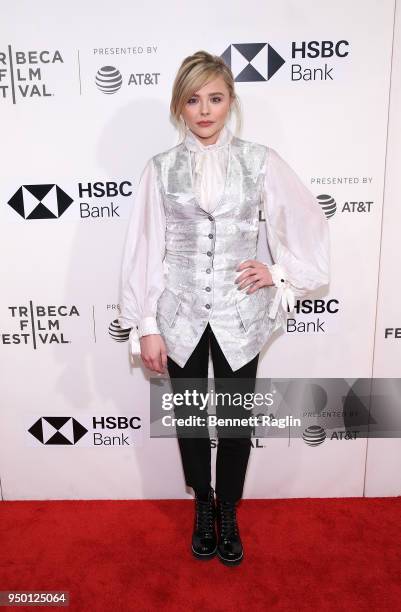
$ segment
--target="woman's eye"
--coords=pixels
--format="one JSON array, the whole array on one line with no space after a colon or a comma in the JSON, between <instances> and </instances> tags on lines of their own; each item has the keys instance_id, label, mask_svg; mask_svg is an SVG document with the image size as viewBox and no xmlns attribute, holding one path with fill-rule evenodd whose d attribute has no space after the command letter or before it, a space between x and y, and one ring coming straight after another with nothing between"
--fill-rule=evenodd
<instances>
[{"instance_id":1,"label":"woman's eye","mask_svg":"<svg viewBox=\"0 0 401 612\"><path fill-rule=\"evenodd\" d=\"M211 98L211 99L213 103L220 103L222 99L220 96L215 96ZM188 104L192 104L197 102L197 98L190 98L187 103Z\"/></svg>"}]
</instances>

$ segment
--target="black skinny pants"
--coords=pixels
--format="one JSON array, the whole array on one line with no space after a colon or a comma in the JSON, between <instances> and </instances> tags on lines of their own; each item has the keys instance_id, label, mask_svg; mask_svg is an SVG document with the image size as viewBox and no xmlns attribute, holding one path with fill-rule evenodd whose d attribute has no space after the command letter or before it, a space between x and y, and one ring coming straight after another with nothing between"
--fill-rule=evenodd
<instances>
[{"instance_id":1,"label":"black skinny pants","mask_svg":"<svg viewBox=\"0 0 401 612\"><path fill-rule=\"evenodd\" d=\"M168 356L167 361L167 366L174 393L183 392L189 383L194 388L205 393L207 389L209 349L210 344L215 379L230 379L241 378L240 392L254 393L259 354L238 370L233 371L226 359L209 324L208 324L196 347L183 368L179 366ZM217 425L218 440L216 462L216 484L215 489L217 497L223 500L234 502L239 500L242 495L245 478L251 447L251 428L246 428L246 434L240 437L223 437ZM176 426L186 485L192 487L195 492L206 492L211 482L211 448L208 430L206 426L201 437L181 437ZM250 416L250 411L239 406L234 409L230 407L232 417ZM236 383L231 380L228 387L232 392ZM191 381L179 382L180 378L192 379ZM183 416L183 411L174 413L178 416ZM216 380L216 391L222 390L221 385L218 389ZM203 410L203 416L207 415L207 410ZM216 406L216 414L219 414ZM228 414L226 410L224 417Z\"/></svg>"}]
</instances>

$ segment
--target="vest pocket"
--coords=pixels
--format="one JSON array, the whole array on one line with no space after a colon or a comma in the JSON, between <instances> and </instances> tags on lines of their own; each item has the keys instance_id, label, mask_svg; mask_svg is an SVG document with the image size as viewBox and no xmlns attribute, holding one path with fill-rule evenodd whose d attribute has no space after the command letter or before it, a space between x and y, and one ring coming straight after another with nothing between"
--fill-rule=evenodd
<instances>
[{"instance_id":1,"label":"vest pocket","mask_svg":"<svg viewBox=\"0 0 401 612\"><path fill-rule=\"evenodd\" d=\"M262 287L252 294L246 294L240 297L236 303L237 310L245 331L247 332L252 324L263 319L267 312L267 305L266 294L262 291L263 287Z\"/></svg>"},{"instance_id":2,"label":"vest pocket","mask_svg":"<svg viewBox=\"0 0 401 612\"><path fill-rule=\"evenodd\" d=\"M157 309L159 315L164 317L170 327L172 327L175 323L178 312L179 307L181 303L181 298L169 289L165 288L158 300Z\"/></svg>"}]
</instances>

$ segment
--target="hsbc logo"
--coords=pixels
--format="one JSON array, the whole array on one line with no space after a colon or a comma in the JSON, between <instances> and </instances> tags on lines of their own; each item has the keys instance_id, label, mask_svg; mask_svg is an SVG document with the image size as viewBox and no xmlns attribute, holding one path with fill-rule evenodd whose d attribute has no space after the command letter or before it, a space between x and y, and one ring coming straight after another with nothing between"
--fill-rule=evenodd
<instances>
[{"instance_id":1,"label":"hsbc logo","mask_svg":"<svg viewBox=\"0 0 401 612\"><path fill-rule=\"evenodd\" d=\"M85 427L72 417L40 417L28 430L38 441L45 445L75 445L88 431Z\"/></svg>"},{"instance_id":2,"label":"hsbc logo","mask_svg":"<svg viewBox=\"0 0 401 612\"><path fill-rule=\"evenodd\" d=\"M332 81L337 77L335 72L340 66L339 61L348 60L350 43L346 40L333 41L329 40L321 41L293 41L288 43L289 47L287 55L289 66L287 73L293 82L317 81ZM231 69L236 82L265 82L272 78L287 61L270 43L266 42L258 43L242 43L230 44L220 56ZM299 58L303 63L290 63L294 60ZM315 60L326 60L316 66Z\"/></svg>"},{"instance_id":3,"label":"hsbc logo","mask_svg":"<svg viewBox=\"0 0 401 612\"><path fill-rule=\"evenodd\" d=\"M144 437L142 423L142 417L138 415L128 416L93 416L80 416L80 422L73 417L65 416L56 416L40 417L31 425L26 427L27 431L31 434L29 446L73 446L78 444L79 447L100 447L105 448L133 446L142 446Z\"/></svg>"},{"instance_id":4,"label":"hsbc logo","mask_svg":"<svg viewBox=\"0 0 401 612\"><path fill-rule=\"evenodd\" d=\"M26 220L35 220L58 219L69 209L69 213L63 218L70 220L80 219L85 220L119 218L129 218L131 210L130 202L133 191L132 182L128 180L118 181L108 181L80 182L70 187L69 192L74 194L74 198L56 184L38 184L22 185L7 202L8 206L14 210L21 217ZM75 206L71 206L74 202Z\"/></svg>"},{"instance_id":5,"label":"hsbc logo","mask_svg":"<svg viewBox=\"0 0 401 612\"><path fill-rule=\"evenodd\" d=\"M267 81L276 73L285 62L284 58L267 42L257 43L231 44L226 49L221 56L227 65L231 68L236 82L244 82Z\"/></svg>"},{"instance_id":6,"label":"hsbc logo","mask_svg":"<svg viewBox=\"0 0 401 612\"><path fill-rule=\"evenodd\" d=\"M12 208L24 219L46 219L59 218L69 207L72 204L73 200L68 194L55 184L40 184L38 185L24 185L20 187L7 203Z\"/></svg>"}]
</instances>

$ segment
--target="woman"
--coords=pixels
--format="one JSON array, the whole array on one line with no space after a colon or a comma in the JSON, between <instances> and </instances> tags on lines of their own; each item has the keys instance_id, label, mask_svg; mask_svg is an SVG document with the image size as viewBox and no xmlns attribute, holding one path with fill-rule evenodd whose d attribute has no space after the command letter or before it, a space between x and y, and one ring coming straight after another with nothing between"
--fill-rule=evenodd
<instances>
[{"instance_id":1,"label":"woman","mask_svg":"<svg viewBox=\"0 0 401 612\"><path fill-rule=\"evenodd\" d=\"M207 387L209 348L210 344L214 375L221 385L225 380L243 393L254 390L259 354L269 336L280 327L285 327L288 313L293 310L295 299L329 283L329 238L326 218L315 198L296 174L273 148L240 139L232 134L227 124L233 110L237 113L237 127L240 122L239 109L232 72L220 57L201 51L184 59L175 79L170 107L172 119L185 136L178 145L151 158L142 173L128 230L122 266L121 313L119 321L122 328L130 328L131 354L141 354L144 365L152 371L163 374L167 370L175 393L189 387L204 391ZM210 559L216 554L226 565L238 565L244 557L235 508L241 497L251 445L251 428L244 428L238 436L219 432L216 465L216 503L211 485L210 442L207 427L202 425L195 436L177 427L177 431L186 484L195 490L195 517L191 551L197 559ZM259 231L259 206L264 208L268 246L274 265L256 260ZM231 408L240 416L244 407ZM194 407L185 406L194 415Z\"/></svg>"}]
</instances>

